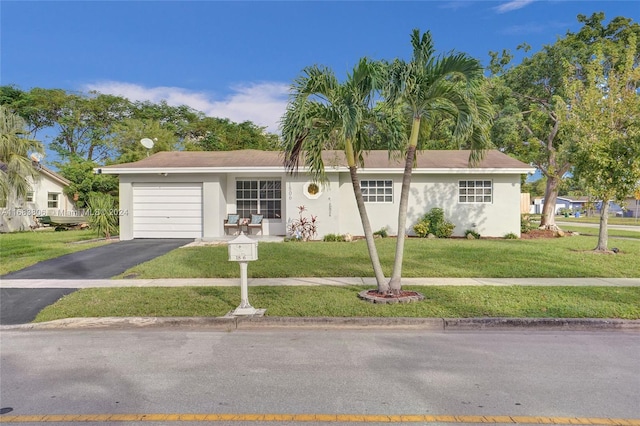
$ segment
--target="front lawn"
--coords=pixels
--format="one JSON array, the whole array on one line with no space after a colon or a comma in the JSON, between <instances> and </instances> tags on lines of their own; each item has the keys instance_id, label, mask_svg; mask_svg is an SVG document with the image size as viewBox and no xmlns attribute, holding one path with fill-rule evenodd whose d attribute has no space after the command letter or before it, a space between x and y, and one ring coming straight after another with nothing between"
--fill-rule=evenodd
<instances>
[{"instance_id":1,"label":"front lawn","mask_svg":"<svg viewBox=\"0 0 640 426\"><path fill-rule=\"evenodd\" d=\"M95 231L87 230L72 230L55 232L52 228L46 230L0 234L0 275L19 270L41 261L105 244L107 241L90 241L98 239Z\"/></svg>"},{"instance_id":2,"label":"front lawn","mask_svg":"<svg viewBox=\"0 0 640 426\"><path fill-rule=\"evenodd\" d=\"M574 236L561 238L528 240L485 239L477 240L455 239L421 239L411 238L406 241L403 277L547 277L551 278L590 277L640 277L640 240L627 239L611 240L610 244L621 251L617 254L596 254L592 250L596 245L596 237ZM248 276L255 278L302 277L372 277L373 273L365 242L360 240L355 242L259 243L258 251L259 260L249 263ZM130 269L121 275L130 278L239 278L239 266L234 262L228 262L228 246L207 246L177 249L165 255ZM387 237L376 242L385 274L390 275L394 257L395 239Z\"/></svg>"},{"instance_id":3,"label":"front lawn","mask_svg":"<svg viewBox=\"0 0 640 426\"><path fill-rule=\"evenodd\" d=\"M420 291L427 298L423 301L408 304L376 305L362 301L355 296L367 287L356 286L334 287L272 287L258 286L249 288L249 299L253 307L267 309L266 315L277 317L414 317L419 318L434 317L443 318L500 317L556 318L607 318L640 319L640 287L527 287L511 286L507 287L477 286L408 286L404 289ZM98 288L84 289L66 296L56 303L42 310L34 322L77 317L219 317L236 308L240 302L240 290L236 287L198 287L136 288Z\"/></svg>"}]
</instances>

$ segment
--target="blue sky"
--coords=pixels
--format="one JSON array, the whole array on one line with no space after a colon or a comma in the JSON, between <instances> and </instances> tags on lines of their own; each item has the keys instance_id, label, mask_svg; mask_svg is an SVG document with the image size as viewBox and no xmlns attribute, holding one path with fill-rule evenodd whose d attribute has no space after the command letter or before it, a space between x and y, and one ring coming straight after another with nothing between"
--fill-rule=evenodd
<instances>
[{"instance_id":1,"label":"blue sky","mask_svg":"<svg viewBox=\"0 0 640 426\"><path fill-rule=\"evenodd\" d=\"M413 28L431 31L438 53L465 52L487 64L490 50L514 49L525 41L536 51L545 44L550 44L569 30L579 30L576 15L604 11L607 20L620 15L640 21L640 7L637 0L615 1L514 0L505 1L203 1L56 1L0 0L1 45L0 84L13 84L24 90L39 87L85 92L91 90L125 96L132 100L166 101L173 105L186 104L211 116L225 117L238 122L249 120L277 132L278 121L285 109L289 85L305 66L319 64L331 67L339 77L344 76L363 55L376 59L410 58L409 34Z\"/></svg>"}]
</instances>

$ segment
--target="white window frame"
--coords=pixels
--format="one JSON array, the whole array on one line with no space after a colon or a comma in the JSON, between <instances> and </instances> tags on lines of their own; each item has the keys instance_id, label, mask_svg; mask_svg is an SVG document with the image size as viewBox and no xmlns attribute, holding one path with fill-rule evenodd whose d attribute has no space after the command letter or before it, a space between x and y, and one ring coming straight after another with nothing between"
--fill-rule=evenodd
<instances>
[{"instance_id":1,"label":"white window frame","mask_svg":"<svg viewBox=\"0 0 640 426\"><path fill-rule=\"evenodd\" d=\"M458 204L493 204L493 181L488 179L476 179L470 180L458 180Z\"/></svg>"},{"instance_id":2,"label":"white window frame","mask_svg":"<svg viewBox=\"0 0 640 426\"><path fill-rule=\"evenodd\" d=\"M59 208L60 202L60 193L54 192L48 192L47 197L47 208L50 209L55 209ZM52 205L53 202L56 205Z\"/></svg>"},{"instance_id":3,"label":"white window frame","mask_svg":"<svg viewBox=\"0 0 640 426\"><path fill-rule=\"evenodd\" d=\"M273 219L278 220L282 218L282 181L279 179L244 179L238 178L236 181L236 212L245 218L250 218L252 214L262 214L265 219ZM269 187L269 183L278 183L273 187ZM239 184L243 185L240 188Z\"/></svg>"},{"instance_id":4,"label":"white window frame","mask_svg":"<svg viewBox=\"0 0 640 426\"><path fill-rule=\"evenodd\" d=\"M364 201L368 203L393 203L394 198L393 189L393 181L389 179L367 179L361 180L360 184L362 191Z\"/></svg>"}]
</instances>

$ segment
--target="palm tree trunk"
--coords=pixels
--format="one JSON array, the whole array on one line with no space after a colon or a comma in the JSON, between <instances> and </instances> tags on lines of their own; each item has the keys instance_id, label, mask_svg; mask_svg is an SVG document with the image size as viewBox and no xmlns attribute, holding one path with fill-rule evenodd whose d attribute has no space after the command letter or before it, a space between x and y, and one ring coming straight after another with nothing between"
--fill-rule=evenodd
<instances>
[{"instance_id":1,"label":"palm tree trunk","mask_svg":"<svg viewBox=\"0 0 640 426\"><path fill-rule=\"evenodd\" d=\"M389 284L389 292L396 294L401 291L401 280L406 229L409 192L411 182L412 172L417 147L417 143L420 125L420 117L414 117L411 134L407 151L399 207L396 249L392 274Z\"/></svg>"},{"instance_id":2,"label":"palm tree trunk","mask_svg":"<svg viewBox=\"0 0 640 426\"><path fill-rule=\"evenodd\" d=\"M608 198L604 197L602 201L602 204L600 216L600 221L598 241L597 247L593 250L598 251L608 251L608 225L609 203Z\"/></svg>"},{"instance_id":3,"label":"palm tree trunk","mask_svg":"<svg viewBox=\"0 0 640 426\"><path fill-rule=\"evenodd\" d=\"M357 168L354 166L350 166L349 169L358 209L363 227L368 250L377 283L378 292L383 293L387 293L389 290L389 285L386 280L383 272L377 251L371 225L368 216L365 205L359 180L357 176Z\"/></svg>"}]
</instances>

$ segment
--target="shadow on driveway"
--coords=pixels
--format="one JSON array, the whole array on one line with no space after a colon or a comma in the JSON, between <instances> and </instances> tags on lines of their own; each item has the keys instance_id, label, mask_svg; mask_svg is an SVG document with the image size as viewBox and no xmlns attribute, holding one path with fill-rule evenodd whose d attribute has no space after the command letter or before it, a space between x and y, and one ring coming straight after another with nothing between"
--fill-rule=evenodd
<instances>
[{"instance_id":1,"label":"shadow on driveway","mask_svg":"<svg viewBox=\"0 0 640 426\"><path fill-rule=\"evenodd\" d=\"M21 270L4 275L0 279L67 279L71 280L86 279L107 279L120 274L132 267L150 260L193 241L193 239L136 239L127 241L117 242L43 261ZM2 288L0 300L0 325L19 324L32 321L40 310L56 301L61 297L76 290L74 289L49 289L45 288L35 289Z\"/></svg>"}]
</instances>

